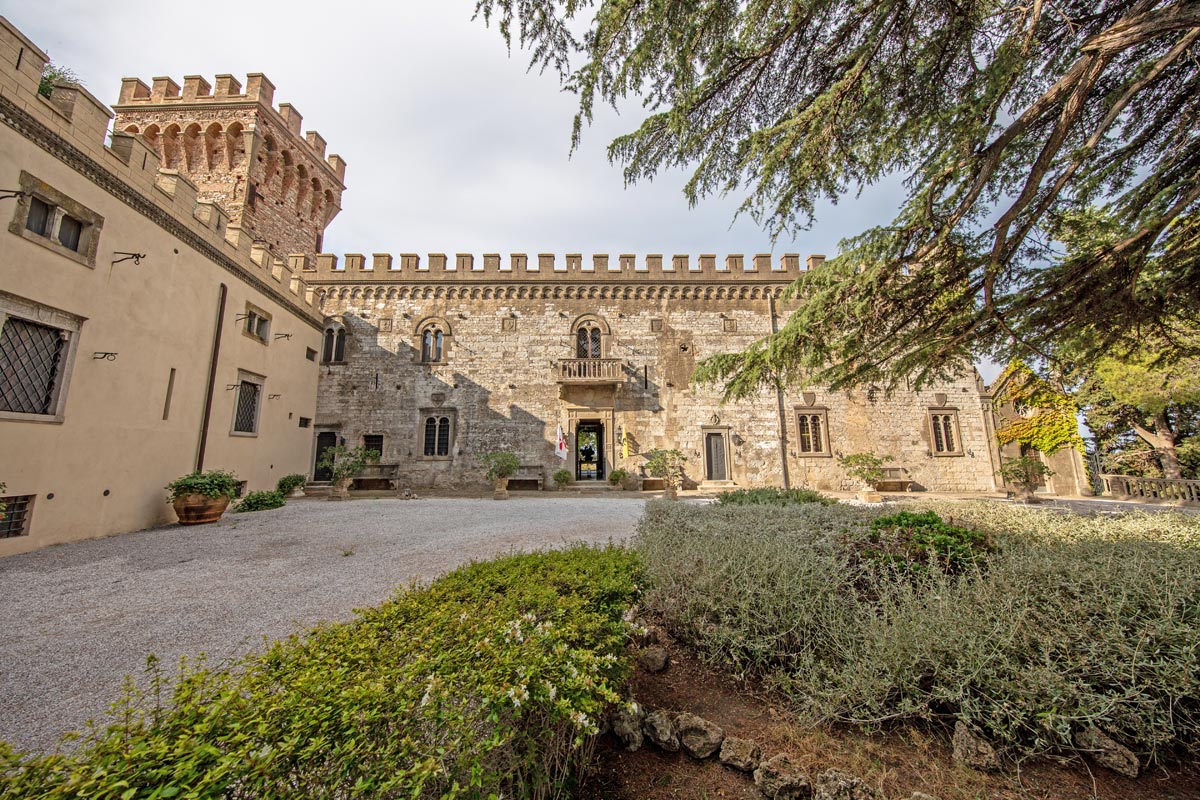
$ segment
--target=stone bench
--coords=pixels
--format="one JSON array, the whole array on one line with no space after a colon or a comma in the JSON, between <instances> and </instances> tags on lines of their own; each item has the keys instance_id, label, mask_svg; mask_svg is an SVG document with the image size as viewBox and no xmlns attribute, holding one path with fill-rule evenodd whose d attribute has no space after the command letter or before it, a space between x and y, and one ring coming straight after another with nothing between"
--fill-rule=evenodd
<instances>
[{"instance_id":1,"label":"stone bench","mask_svg":"<svg viewBox=\"0 0 1200 800\"><path fill-rule=\"evenodd\" d=\"M883 467L884 475L883 479L873 484L875 491L902 492L911 492L913 481L908 476L906 468L902 467Z\"/></svg>"},{"instance_id":2,"label":"stone bench","mask_svg":"<svg viewBox=\"0 0 1200 800\"><path fill-rule=\"evenodd\" d=\"M360 473L352 479L350 487L353 490L395 490L397 486L396 476L399 466L396 462L392 464L367 464Z\"/></svg>"},{"instance_id":3,"label":"stone bench","mask_svg":"<svg viewBox=\"0 0 1200 800\"><path fill-rule=\"evenodd\" d=\"M538 490L543 490L545 483L544 471L542 465L521 465L516 472L509 479L509 488L516 488L511 485L515 482L528 482L535 483Z\"/></svg>"}]
</instances>

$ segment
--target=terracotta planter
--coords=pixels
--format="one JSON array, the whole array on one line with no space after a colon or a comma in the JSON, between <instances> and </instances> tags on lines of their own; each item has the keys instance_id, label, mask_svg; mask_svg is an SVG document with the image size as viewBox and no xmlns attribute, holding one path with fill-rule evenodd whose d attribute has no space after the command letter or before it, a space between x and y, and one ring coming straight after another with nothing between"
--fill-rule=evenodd
<instances>
[{"instance_id":1,"label":"terracotta planter","mask_svg":"<svg viewBox=\"0 0 1200 800\"><path fill-rule=\"evenodd\" d=\"M494 485L494 499L500 500L508 498L508 491L507 489L509 478L505 477L496 479Z\"/></svg>"},{"instance_id":2,"label":"terracotta planter","mask_svg":"<svg viewBox=\"0 0 1200 800\"><path fill-rule=\"evenodd\" d=\"M181 525L205 524L217 521L224 513L230 502L230 498L226 496L215 498L197 494L190 494L174 498L173 507Z\"/></svg>"}]
</instances>

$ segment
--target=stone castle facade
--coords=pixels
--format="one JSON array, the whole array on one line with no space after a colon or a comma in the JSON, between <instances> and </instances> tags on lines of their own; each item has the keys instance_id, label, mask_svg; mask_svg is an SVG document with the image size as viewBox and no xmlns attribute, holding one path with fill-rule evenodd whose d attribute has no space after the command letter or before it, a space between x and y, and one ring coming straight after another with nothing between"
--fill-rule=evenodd
<instances>
[{"instance_id":1,"label":"stone castle facade","mask_svg":"<svg viewBox=\"0 0 1200 800\"><path fill-rule=\"evenodd\" d=\"M637 475L651 449L680 449L688 459L689 486L808 486L825 489L853 488L836 456L865 450L888 455L893 474L919 488L942 491L989 491L997 487L987 394L975 374L922 392L767 391L750 401L722 405L718 387L693 384L690 376L700 358L741 349L779 328L791 310L781 294L803 269L819 269L823 257L788 254L670 256L514 254L345 255L320 254L322 232L339 210L346 165L338 156L325 157L325 141L313 130L302 136L300 115L291 105L271 106L274 87L264 75L251 74L244 90L231 75L218 75L213 85L200 76L123 81L113 128L141 138L159 157L162 170L183 175L236 226L311 288L325 319L310 471L326 448L340 443L376 447L402 487L450 489L482 486L481 454L511 449L522 459L522 477L550 486L554 471L568 468L576 481L602 480L617 467ZM555 454L560 428L567 442L567 459Z\"/></svg>"}]
</instances>

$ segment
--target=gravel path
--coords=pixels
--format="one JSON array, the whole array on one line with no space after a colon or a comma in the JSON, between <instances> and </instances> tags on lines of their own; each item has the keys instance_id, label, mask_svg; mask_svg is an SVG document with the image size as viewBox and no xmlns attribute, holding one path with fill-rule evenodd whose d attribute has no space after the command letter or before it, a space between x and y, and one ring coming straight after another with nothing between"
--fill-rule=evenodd
<instances>
[{"instance_id":1,"label":"gravel path","mask_svg":"<svg viewBox=\"0 0 1200 800\"><path fill-rule=\"evenodd\" d=\"M486 499L359 500L337 503L311 499L292 501L283 509L241 515L227 514L218 524L196 528L172 526L57 547L0 560L0 593L6 610L0 642L0 737L19 749L54 750L61 734L101 719L119 692L124 675L141 673L147 655L154 652L171 671L180 656L207 653L210 661L235 657L259 646L263 637L277 638L326 620L346 619L354 608L379 603L411 580L428 580L467 561L519 550L541 549L576 542L622 541L632 533L645 501L639 498L515 498L502 502Z\"/></svg>"}]
</instances>

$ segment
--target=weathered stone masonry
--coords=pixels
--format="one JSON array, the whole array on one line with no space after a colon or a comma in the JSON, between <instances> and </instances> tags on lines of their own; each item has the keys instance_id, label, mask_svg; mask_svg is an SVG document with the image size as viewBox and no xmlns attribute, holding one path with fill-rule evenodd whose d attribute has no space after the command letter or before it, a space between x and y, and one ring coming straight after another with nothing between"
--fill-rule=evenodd
<instances>
[{"instance_id":1,"label":"weathered stone masonry","mask_svg":"<svg viewBox=\"0 0 1200 800\"><path fill-rule=\"evenodd\" d=\"M356 445L369 435L384 437L384 462L399 463L403 482L418 487L451 487L480 484L479 454L509 448L548 475L566 464L553 454L558 425L562 425L574 452L574 433L581 423L596 421L603 427L604 467L636 470L644 461L640 454L655 448L679 448L689 457L688 478L699 484L712 474L710 461L726 458L725 478L741 486L804 485L827 489L852 488L835 456L868 450L891 455L920 488L981 492L994 488L982 388L973 376L922 392L901 392L889 397L875 391L762 393L751 401L722 405L717 387L694 385L689 378L697 362L708 355L742 349L783 322L790 309L777 298L800 271L799 257L729 256L719 269L714 255L672 257L664 269L661 257L650 255L639 265L633 257L539 255L533 265L526 255L485 255L480 263L471 254L390 257L350 254L340 266L333 256L321 255L305 278L317 288L331 330L342 325L348 335L344 362L323 366L315 427ZM610 380L573 375L579 327L594 323L601 332L602 360L614 359ZM448 455L424 455L424 421L432 416L452 420L453 442ZM955 417L953 454L936 456L930 418L935 408ZM799 446L798 415L823 417L821 454L804 454ZM443 331L444 349L440 363L423 363L422 331L432 325ZM722 440L716 453L707 448L710 435ZM820 268L817 256L807 266Z\"/></svg>"}]
</instances>

